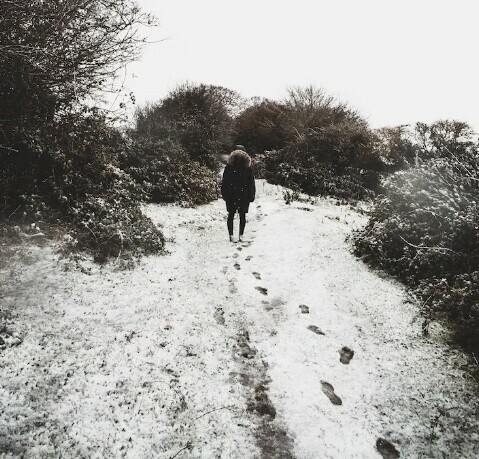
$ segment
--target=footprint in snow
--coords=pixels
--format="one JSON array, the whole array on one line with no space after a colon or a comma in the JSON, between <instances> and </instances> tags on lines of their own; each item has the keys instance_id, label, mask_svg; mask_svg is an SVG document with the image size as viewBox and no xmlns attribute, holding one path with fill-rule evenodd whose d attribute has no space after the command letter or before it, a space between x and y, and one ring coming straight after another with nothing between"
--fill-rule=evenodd
<instances>
[{"instance_id":1,"label":"footprint in snow","mask_svg":"<svg viewBox=\"0 0 479 459\"><path fill-rule=\"evenodd\" d=\"M331 384L327 383L329 382L321 381L322 390L324 393L329 399L333 405L342 405L342 401L340 397L335 394L334 388Z\"/></svg>"},{"instance_id":2,"label":"footprint in snow","mask_svg":"<svg viewBox=\"0 0 479 459\"><path fill-rule=\"evenodd\" d=\"M222 308L217 308L215 312L214 316L216 320L219 325L224 325L225 323L224 312Z\"/></svg>"},{"instance_id":3,"label":"footprint in snow","mask_svg":"<svg viewBox=\"0 0 479 459\"><path fill-rule=\"evenodd\" d=\"M310 325L309 327L308 325L308 330L309 330L316 334L321 335L325 335L325 333L318 327L314 325Z\"/></svg>"},{"instance_id":4,"label":"footprint in snow","mask_svg":"<svg viewBox=\"0 0 479 459\"><path fill-rule=\"evenodd\" d=\"M384 459L396 459L400 457L400 453L399 452L391 442L383 438L379 438L376 442L376 448L381 455Z\"/></svg>"},{"instance_id":5,"label":"footprint in snow","mask_svg":"<svg viewBox=\"0 0 479 459\"><path fill-rule=\"evenodd\" d=\"M256 354L256 350L252 348L246 343L241 343L241 345L239 347L239 351L241 356L248 359L252 359Z\"/></svg>"},{"instance_id":6,"label":"footprint in snow","mask_svg":"<svg viewBox=\"0 0 479 459\"><path fill-rule=\"evenodd\" d=\"M242 251L242 247L237 247L238 252L239 251Z\"/></svg>"},{"instance_id":7,"label":"footprint in snow","mask_svg":"<svg viewBox=\"0 0 479 459\"><path fill-rule=\"evenodd\" d=\"M256 355L257 351L250 346L250 338L249 334L247 330L244 330L239 334L236 349L240 356L244 358L251 359Z\"/></svg>"},{"instance_id":8,"label":"footprint in snow","mask_svg":"<svg viewBox=\"0 0 479 459\"><path fill-rule=\"evenodd\" d=\"M299 305L299 307L301 311L302 314L308 314L309 312L309 307L305 305Z\"/></svg>"},{"instance_id":9,"label":"footprint in snow","mask_svg":"<svg viewBox=\"0 0 479 459\"><path fill-rule=\"evenodd\" d=\"M254 288L264 295L267 295L268 293L268 289L263 287L259 287L259 286Z\"/></svg>"},{"instance_id":10,"label":"footprint in snow","mask_svg":"<svg viewBox=\"0 0 479 459\"><path fill-rule=\"evenodd\" d=\"M261 278L261 277L260 273L256 272L251 273L253 274L256 279L260 280Z\"/></svg>"},{"instance_id":11,"label":"footprint in snow","mask_svg":"<svg viewBox=\"0 0 479 459\"><path fill-rule=\"evenodd\" d=\"M253 257L252 256L248 256L244 259L247 261L250 261Z\"/></svg>"},{"instance_id":12,"label":"footprint in snow","mask_svg":"<svg viewBox=\"0 0 479 459\"><path fill-rule=\"evenodd\" d=\"M238 253L234 253L233 256L233 258L238 258L239 256L239 254Z\"/></svg>"},{"instance_id":13,"label":"footprint in snow","mask_svg":"<svg viewBox=\"0 0 479 459\"><path fill-rule=\"evenodd\" d=\"M340 355L340 362L344 364L349 364L352 359L354 355L354 351L348 347L345 346L339 351Z\"/></svg>"},{"instance_id":14,"label":"footprint in snow","mask_svg":"<svg viewBox=\"0 0 479 459\"><path fill-rule=\"evenodd\" d=\"M236 270L240 270L240 266L239 263L235 263L234 266Z\"/></svg>"},{"instance_id":15,"label":"footprint in snow","mask_svg":"<svg viewBox=\"0 0 479 459\"><path fill-rule=\"evenodd\" d=\"M235 283L234 279L229 279L229 292L232 293L236 293L238 290L235 284Z\"/></svg>"}]
</instances>

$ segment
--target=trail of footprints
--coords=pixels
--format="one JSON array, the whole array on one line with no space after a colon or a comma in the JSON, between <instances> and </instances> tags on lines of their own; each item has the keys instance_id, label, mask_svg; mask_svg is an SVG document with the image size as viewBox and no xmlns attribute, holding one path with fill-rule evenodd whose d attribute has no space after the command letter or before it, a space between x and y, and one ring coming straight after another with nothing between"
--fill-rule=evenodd
<instances>
[{"instance_id":1,"label":"trail of footprints","mask_svg":"<svg viewBox=\"0 0 479 459\"><path fill-rule=\"evenodd\" d=\"M331 384L325 381L321 381L321 389L331 402L334 405L342 405L342 399L335 393L334 388ZM346 365L350 363L354 355L354 351L348 347L345 346L339 351L340 357L339 359L341 363ZM318 335L326 335L317 325L309 325L307 329ZM268 288L260 286L256 286L255 289L264 296L268 296ZM309 314L310 309L307 305L301 304L299 308L302 314ZM217 322L224 324L224 319L222 309L220 317L217 312L215 315ZM257 280L261 280L261 274L255 271L251 273ZM244 247L248 247L252 242L243 243L243 247L236 247L239 252ZM263 300L262 303L268 311L272 309L267 307L270 303L267 301ZM240 264L236 261L233 266L236 270L240 270L241 268ZM245 259L245 261L250 261L253 257L249 255ZM238 258L238 253L233 254L233 258Z\"/></svg>"},{"instance_id":2,"label":"trail of footprints","mask_svg":"<svg viewBox=\"0 0 479 459\"><path fill-rule=\"evenodd\" d=\"M399 458L400 454L392 443L383 438L379 438L375 445L378 452L386 459L392 459ZM320 381L322 391L333 405L338 406L343 404L342 399L335 392L333 385L326 381ZM354 350L344 345L339 351L339 360L341 364L348 365L354 357ZM223 310L220 308L215 312L215 317L218 323L223 325L225 323ZM317 325L310 325L306 328L317 335L326 335ZM261 286L256 286L255 289L264 296L268 296L268 288ZM306 305L302 304L299 307L301 314L310 314L310 308ZM241 247L237 247L237 251L240 252L251 245L251 242L245 242ZM252 273L256 280L261 280L261 273L254 271ZM266 307L271 303L263 299L262 304L267 306L264 308L268 311L274 309ZM237 270L241 269L240 264L236 261L233 266ZM254 257L250 256L245 257L245 261L249 261ZM233 258L238 259L239 253L234 253ZM251 358L252 356L245 356Z\"/></svg>"}]
</instances>

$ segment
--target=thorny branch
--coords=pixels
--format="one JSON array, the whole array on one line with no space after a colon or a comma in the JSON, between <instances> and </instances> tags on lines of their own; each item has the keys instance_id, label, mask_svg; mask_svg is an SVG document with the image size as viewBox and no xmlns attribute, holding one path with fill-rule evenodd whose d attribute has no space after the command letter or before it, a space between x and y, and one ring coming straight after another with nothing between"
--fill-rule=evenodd
<instances>
[{"instance_id":1,"label":"thorny branch","mask_svg":"<svg viewBox=\"0 0 479 459\"><path fill-rule=\"evenodd\" d=\"M444 247L438 247L420 246L416 245L409 242L400 235L398 236L408 245L414 248L419 249L430 250L447 251L453 253L458 256L460 256L460 254L451 249Z\"/></svg>"}]
</instances>

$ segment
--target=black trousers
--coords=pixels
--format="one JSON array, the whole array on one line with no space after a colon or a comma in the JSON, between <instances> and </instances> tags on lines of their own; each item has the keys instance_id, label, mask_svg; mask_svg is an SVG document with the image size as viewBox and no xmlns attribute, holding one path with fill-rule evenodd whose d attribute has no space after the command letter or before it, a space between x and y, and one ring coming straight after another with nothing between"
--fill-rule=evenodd
<instances>
[{"instance_id":1,"label":"black trousers","mask_svg":"<svg viewBox=\"0 0 479 459\"><path fill-rule=\"evenodd\" d=\"M233 222L236 211L234 211L228 213L227 223L229 235L232 236L233 234ZM240 219L240 230L238 234L243 235L246 223L246 216L245 212L242 212L240 208L238 211Z\"/></svg>"}]
</instances>

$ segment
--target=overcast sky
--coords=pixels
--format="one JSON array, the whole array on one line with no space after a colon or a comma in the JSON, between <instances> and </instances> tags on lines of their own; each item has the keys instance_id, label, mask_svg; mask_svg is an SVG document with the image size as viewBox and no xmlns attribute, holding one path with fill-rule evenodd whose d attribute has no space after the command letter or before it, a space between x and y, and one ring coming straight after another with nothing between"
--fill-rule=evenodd
<instances>
[{"instance_id":1,"label":"overcast sky","mask_svg":"<svg viewBox=\"0 0 479 459\"><path fill-rule=\"evenodd\" d=\"M130 65L128 69L127 85L134 93L139 103L158 100L177 84L187 81L225 86L247 97L257 96L279 99L285 97L287 87L313 84L348 102L362 113L374 127L412 123L419 121L431 122L443 118L465 120L479 131L479 73L478 56L479 34L479 0L284 0L138 0L139 5L158 16L160 27L149 31L150 39L163 41L148 45L140 62Z\"/></svg>"}]
</instances>

